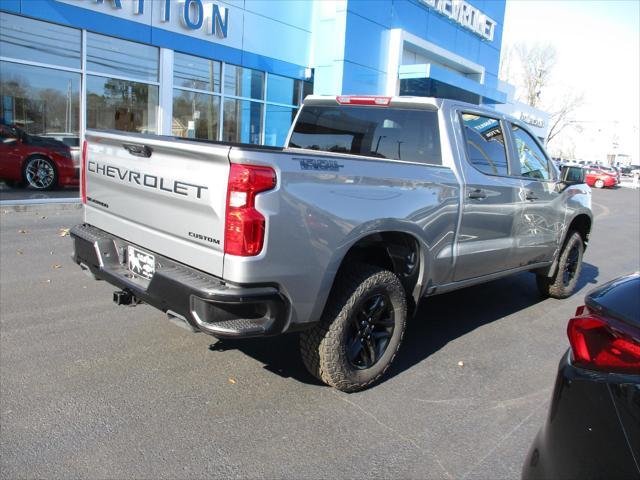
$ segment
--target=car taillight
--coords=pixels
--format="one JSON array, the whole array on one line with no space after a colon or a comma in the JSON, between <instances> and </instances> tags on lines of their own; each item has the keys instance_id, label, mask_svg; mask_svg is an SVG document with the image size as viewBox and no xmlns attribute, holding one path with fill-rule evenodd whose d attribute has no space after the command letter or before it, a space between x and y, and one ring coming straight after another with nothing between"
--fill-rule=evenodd
<instances>
[{"instance_id":1,"label":"car taillight","mask_svg":"<svg viewBox=\"0 0 640 480\"><path fill-rule=\"evenodd\" d=\"M572 361L574 365L587 369L618 373L640 374L640 337L625 326L612 321L594 312L586 306L581 306L576 312L576 316L569 321L567 331L573 354Z\"/></svg>"},{"instance_id":2,"label":"car taillight","mask_svg":"<svg viewBox=\"0 0 640 480\"><path fill-rule=\"evenodd\" d=\"M373 96L337 96L336 101L341 105L360 105L383 106L389 106L391 101L391 97Z\"/></svg>"},{"instance_id":3,"label":"car taillight","mask_svg":"<svg viewBox=\"0 0 640 480\"><path fill-rule=\"evenodd\" d=\"M87 196L86 179L87 157L87 142L88 141L84 140L82 150L82 156L81 173L80 171L81 179L81 193L82 203L85 204L87 203Z\"/></svg>"},{"instance_id":4,"label":"car taillight","mask_svg":"<svg viewBox=\"0 0 640 480\"><path fill-rule=\"evenodd\" d=\"M259 254L263 247L265 227L265 217L255 209L255 197L258 193L273 189L276 185L276 175L274 169L267 167L238 164L231 164L229 175L226 210L224 251L228 254L243 256L253 256Z\"/></svg>"}]
</instances>

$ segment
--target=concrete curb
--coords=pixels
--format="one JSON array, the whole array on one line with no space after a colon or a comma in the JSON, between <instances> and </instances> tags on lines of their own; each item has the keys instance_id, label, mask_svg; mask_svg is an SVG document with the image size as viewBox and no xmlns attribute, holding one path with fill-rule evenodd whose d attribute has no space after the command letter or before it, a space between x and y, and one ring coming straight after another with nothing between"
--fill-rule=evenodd
<instances>
[{"instance_id":1,"label":"concrete curb","mask_svg":"<svg viewBox=\"0 0 640 480\"><path fill-rule=\"evenodd\" d=\"M81 202L52 202L44 203L40 202L20 203L7 201L6 203L0 201L0 210L2 213L15 212L47 211L55 211L78 210L83 206Z\"/></svg>"}]
</instances>

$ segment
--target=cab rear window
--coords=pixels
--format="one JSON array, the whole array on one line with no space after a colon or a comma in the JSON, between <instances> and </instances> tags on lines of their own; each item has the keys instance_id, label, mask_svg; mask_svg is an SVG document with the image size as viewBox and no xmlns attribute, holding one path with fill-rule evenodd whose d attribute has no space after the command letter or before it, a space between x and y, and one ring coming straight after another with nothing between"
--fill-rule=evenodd
<instances>
[{"instance_id":1,"label":"cab rear window","mask_svg":"<svg viewBox=\"0 0 640 480\"><path fill-rule=\"evenodd\" d=\"M321 151L340 153L440 165L442 165L437 112L424 110L396 109L377 107L351 106L309 106L303 108L299 116L289 143L290 147Z\"/></svg>"}]
</instances>

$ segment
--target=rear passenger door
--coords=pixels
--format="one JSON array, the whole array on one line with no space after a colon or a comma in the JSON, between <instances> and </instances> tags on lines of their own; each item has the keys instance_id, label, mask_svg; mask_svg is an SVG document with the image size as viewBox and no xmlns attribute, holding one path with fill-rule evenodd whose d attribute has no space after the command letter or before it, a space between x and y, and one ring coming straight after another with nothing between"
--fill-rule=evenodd
<instances>
[{"instance_id":1,"label":"rear passenger door","mask_svg":"<svg viewBox=\"0 0 640 480\"><path fill-rule=\"evenodd\" d=\"M499 118L480 113L461 111L456 112L460 127L456 133L464 147L464 153L459 165L466 184L462 207L462 215L456 248L457 252L454 280L459 281L506 270L519 265L514 257L515 233L519 228L522 205L522 181L510 175L509 149L504 134L504 122Z\"/></svg>"},{"instance_id":2,"label":"rear passenger door","mask_svg":"<svg viewBox=\"0 0 640 480\"><path fill-rule=\"evenodd\" d=\"M552 260L558 245L564 223L566 208L566 194L562 194L557 187L557 173L540 145L527 130L517 124L509 122L509 129L511 134L514 156L513 176L520 178L523 183L524 192L523 213L522 221L516 234L516 247L515 254L518 266L523 266Z\"/></svg>"}]
</instances>

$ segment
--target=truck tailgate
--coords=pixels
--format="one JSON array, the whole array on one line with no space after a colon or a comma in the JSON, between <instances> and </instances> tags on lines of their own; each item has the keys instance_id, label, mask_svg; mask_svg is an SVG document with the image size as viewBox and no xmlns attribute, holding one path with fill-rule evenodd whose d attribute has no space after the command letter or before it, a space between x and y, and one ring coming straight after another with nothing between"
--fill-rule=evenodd
<instances>
[{"instance_id":1,"label":"truck tailgate","mask_svg":"<svg viewBox=\"0 0 640 480\"><path fill-rule=\"evenodd\" d=\"M155 252L221 278L223 271L225 210L229 169L229 146L143 135L88 131L86 135L87 145L86 169L87 199L84 221L151 252Z\"/></svg>"}]
</instances>

